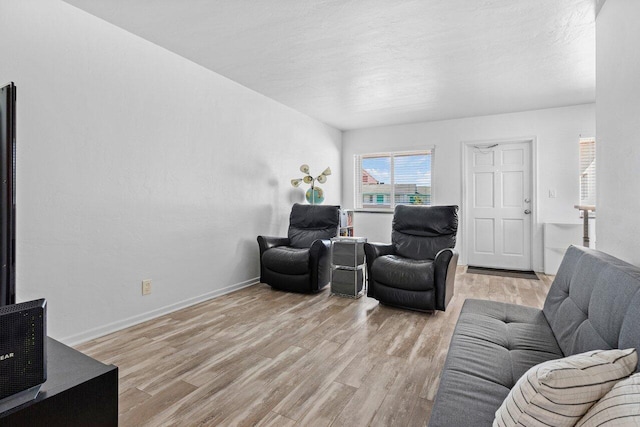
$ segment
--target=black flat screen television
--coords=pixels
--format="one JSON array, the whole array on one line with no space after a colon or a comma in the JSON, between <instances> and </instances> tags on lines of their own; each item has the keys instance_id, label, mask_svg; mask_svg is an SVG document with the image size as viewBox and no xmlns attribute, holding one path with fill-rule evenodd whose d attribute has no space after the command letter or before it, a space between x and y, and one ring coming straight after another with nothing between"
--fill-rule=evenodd
<instances>
[{"instance_id":1,"label":"black flat screen television","mask_svg":"<svg viewBox=\"0 0 640 427\"><path fill-rule=\"evenodd\" d=\"M15 304L15 164L16 142L16 86L11 83L0 89L0 228L0 306Z\"/></svg>"}]
</instances>

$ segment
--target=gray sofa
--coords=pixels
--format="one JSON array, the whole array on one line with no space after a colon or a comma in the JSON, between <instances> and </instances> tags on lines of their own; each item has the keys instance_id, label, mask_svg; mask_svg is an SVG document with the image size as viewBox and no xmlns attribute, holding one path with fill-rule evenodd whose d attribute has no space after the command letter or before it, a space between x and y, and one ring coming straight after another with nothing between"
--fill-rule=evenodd
<instances>
[{"instance_id":1,"label":"gray sofa","mask_svg":"<svg viewBox=\"0 0 640 427\"><path fill-rule=\"evenodd\" d=\"M640 350L640 269L602 252L571 246L567 251L547 296L543 309L483 300L469 300L465 301L453 335L429 422L429 427L460 426L491 426L496 411L517 381L530 367L545 361L597 349L626 348L634 347Z\"/></svg>"}]
</instances>

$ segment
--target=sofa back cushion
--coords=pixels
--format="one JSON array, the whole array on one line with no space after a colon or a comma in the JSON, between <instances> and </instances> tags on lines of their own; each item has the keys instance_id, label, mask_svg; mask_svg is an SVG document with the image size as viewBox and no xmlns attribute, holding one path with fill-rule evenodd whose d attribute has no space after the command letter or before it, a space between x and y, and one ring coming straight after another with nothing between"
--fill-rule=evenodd
<instances>
[{"instance_id":1,"label":"sofa back cushion","mask_svg":"<svg viewBox=\"0 0 640 427\"><path fill-rule=\"evenodd\" d=\"M566 356L597 349L632 348L640 349L640 269L607 254L597 251L571 245L567 251L545 301L543 311L561 349Z\"/></svg>"},{"instance_id":2,"label":"sofa back cushion","mask_svg":"<svg viewBox=\"0 0 640 427\"><path fill-rule=\"evenodd\" d=\"M406 258L422 260L434 259L436 254L442 249L455 247L458 222L458 206L413 206L399 205L395 208L392 226L392 242L396 254Z\"/></svg>"},{"instance_id":3,"label":"sofa back cushion","mask_svg":"<svg viewBox=\"0 0 640 427\"><path fill-rule=\"evenodd\" d=\"M297 248L309 248L315 240L322 239L329 239L336 236L338 232L340 211L340 206L320 205L305 205L297 203L293 205L290 217L290 223L288 231L288 237L290 241L290 246Z\"/></svg>"}]
</instances>

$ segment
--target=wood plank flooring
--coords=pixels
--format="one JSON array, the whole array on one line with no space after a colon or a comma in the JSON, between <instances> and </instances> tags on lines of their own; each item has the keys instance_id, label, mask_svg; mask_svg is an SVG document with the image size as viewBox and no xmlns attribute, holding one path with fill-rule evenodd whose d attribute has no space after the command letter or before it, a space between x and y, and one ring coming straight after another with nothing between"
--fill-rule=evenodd
<instances>
[{"instance_id":1,"label":"wood plank flooring","mask_svg":"<svg viewBox=\"0 0 640 427\"><path fill-rule=\"evenodd\" d=\"M469 274L460 266L456 279L456 292L447 311L430 315L381 306L377 301L365 297L355 300L330 295L328 289L316 295L303 295L274 291L267 285L259 284L164 316L80 345L79 350L105 363L118 365L120 373L119 421L121 426L212 426L216 425L261 426L423 426L428 420L451 335L462 304L466 298L482 298L541 307L552 278L540 274L541 281Z\"/></svg>"}]
</instances>

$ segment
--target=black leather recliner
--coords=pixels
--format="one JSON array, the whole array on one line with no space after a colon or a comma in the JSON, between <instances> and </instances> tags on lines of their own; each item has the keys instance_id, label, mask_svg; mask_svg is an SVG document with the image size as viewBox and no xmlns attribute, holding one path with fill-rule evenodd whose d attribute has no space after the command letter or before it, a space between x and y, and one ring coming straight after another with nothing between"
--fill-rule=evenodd
<instances>
[{"instance_id":1,"label":"black leather recliner","mask_svg":"<svg viewBox=\"0 0 640 427\"><path fill-rule=\"evenodd\" d=\"M305 293L318 292L330 282L331 274L330 243L329 239L337 235L339 224L339 206L329 206L294 204L290 216L290 223L288 231L288 237L277 237L257 236L260 252L260 281L280 290Z\"/></svg>"},{"instance_id":2,"label":"black leather recliner","mask_svg":"<svg viewBox=\"0 0 640 427\"><path fill-rule=\"evenodd\" d=\"M445 310L454 292L454 283L458 254L454 249L458 224L458 206L410 206L400 205L395 208L392 229L392 243L388 245L371 243L365 243L365 249L368 278L368 286L367 295L376 299L381 303L419 311Z\"/></svg>"}]
</instances>

